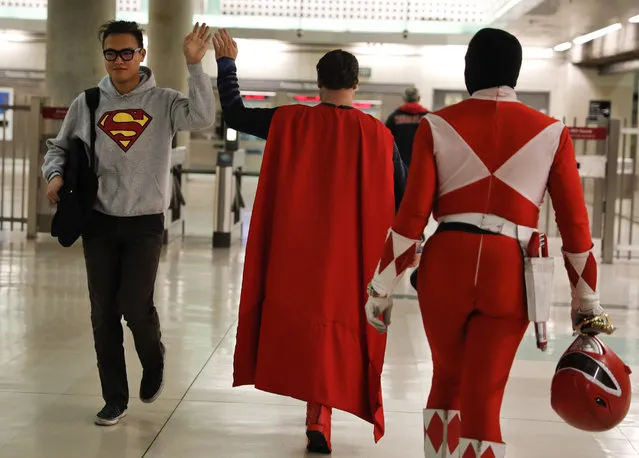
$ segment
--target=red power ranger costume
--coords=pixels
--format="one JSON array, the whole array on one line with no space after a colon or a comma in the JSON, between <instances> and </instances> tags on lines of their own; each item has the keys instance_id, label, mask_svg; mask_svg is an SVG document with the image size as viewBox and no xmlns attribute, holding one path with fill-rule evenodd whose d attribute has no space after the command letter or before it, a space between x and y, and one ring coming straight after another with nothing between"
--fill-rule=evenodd
<instances>
[{"instance_id":1,"label":"red power ranger costume","mask_svg":"<svg viewBox=\"0 0 639 458\"><path fill-rule=\"evenodd\" d=\"M500 428L500 411L505 387L517 349L529 324L527 313L523 252L536 229L540 207L547 188L551 195L562 240L565 264L571 281L575 318L601 314L597 285L597 263L594 256L588 218L572 143L567 129L562 123L518 102L514 90L521 63L521 46L514 36L495 29L483 29L471 41L466 58L466 82L472 98L426 116L417 132L405 195L388 237L380 263L369 287L369 301L366 306L369 321L383 333L389 323L392 290L407 267L415 252L431 211L440 224L437 233L426 242L419 267L418 290L423 322L432 352L434 370L431 390L424 414L425 457L502 458L506 455Z\"/></svg>"}]
</instances>

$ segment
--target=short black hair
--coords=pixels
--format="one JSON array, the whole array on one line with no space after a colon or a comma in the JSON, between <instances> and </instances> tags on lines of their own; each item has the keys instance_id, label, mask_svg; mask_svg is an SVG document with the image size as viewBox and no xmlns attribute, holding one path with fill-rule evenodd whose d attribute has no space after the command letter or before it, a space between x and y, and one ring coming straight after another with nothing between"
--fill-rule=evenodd
<instances>
[{"instance_id":1,"label":"short black hair","mask_svg":"<svg viewBox=\"0 0 639 458\"><path fill-rule=\"evenodd\" d=\"M99 37L103 47L108 36L116 34L130 34L134 36L140 48L144 48L144 44L143 35L144 31L136 22L124 21L109 21L101 26L99 30Z\"/></svg>"},{"instance_id":2,"label":"short black hair","mask_svg":"<svg viewBox=\"0 0 639 458\"><path fill-rule=\"evenodd\" d=\"M352 89L359 83L359 64L357 58L352 54L341 49L337 49L329 52L320 59L316 67L318 82L324 87L330 90Z\"/></svg>"}]
</instances>

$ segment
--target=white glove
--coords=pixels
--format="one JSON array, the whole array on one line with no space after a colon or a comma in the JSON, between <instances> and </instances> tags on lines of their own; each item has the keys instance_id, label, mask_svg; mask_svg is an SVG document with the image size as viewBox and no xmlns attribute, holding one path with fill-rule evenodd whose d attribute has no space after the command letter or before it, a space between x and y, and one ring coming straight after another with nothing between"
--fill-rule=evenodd
<instances>
[{"instance_id":1,"label":"white glove","mask_svg":"<svg viewBox=\"0 0 639 458\"><path fill-rule=\"evenodd\" d=\"M371 325L380 333L386 333L391 322L391 315L393 303L392 300L392 296L389 295L384 297L374 297L370 296L365 306L366 317L370 325ZM382 316L382 320L379 319L380 315Z\"/></svg>"},{"instance_id":2,"label":"white glove","mask_svg":"<svg viewBox=\"0 0 639 458\"><path fill-rule=\"evenodd\" d=\"M588 318L594 316L599 316L605 313L604 309L598 304L594 309L585 311L572 309L571 312L571 317L573 325L573 330L577 329L577 325L585 318Z\"/></svg>"},{"instance_id":3,"label":"white glove","mask_svg":"<svg viewBox=\"0 0 639 458\"><path fill-rule=\"evenodd\" d=\"M598 286L599 280L599 270L593 248L583 253L571 253L562 251L571 286L571 317L573 329L576 334L596 335L602 332L609 334L613 333L615 329L609 318L600 304L600 298ZM588 323L582 323L587 319Z\"/></svg>"}]
</instances>

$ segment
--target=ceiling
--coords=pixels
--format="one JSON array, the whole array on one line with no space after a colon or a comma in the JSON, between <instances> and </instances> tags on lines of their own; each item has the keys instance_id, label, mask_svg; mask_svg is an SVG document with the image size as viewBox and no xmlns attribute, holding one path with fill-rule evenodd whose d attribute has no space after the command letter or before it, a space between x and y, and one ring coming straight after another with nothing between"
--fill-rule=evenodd
<instances>
[{"instance_id":1,"label":"ceiling","mask_svg":"<svg viewBox=\"0 0 639 458\"><path fill-rule=\"evenodd\" d=\"M518 36L522 42L529 46L551 46L571 40L580 35L585 34L618 22L627 23L628 18L639 14L639 0L544 0L541 4L519 18L511 21L506 25L507 29Z\"/></svg>"},{"instance_id":2,"label":"ceiling","mask_svg":"<svg viewBox=\"0 0 639 458\"><path fill-rule=\"evenodd\" d=\"M524 46L550 47L617 22L626 23L629 17L639 14L639 0L520 0L515 2L503 0L449 0L445 1L413 0L196 0L196 20L200 19L197 12L210 14L214 12L213 3L219 8L216 23L233 29L236 38L273 39L297 44L382 42L415 45L444 44L464 45L482 24L473 23L473 16L468 5L492 5L491 18L504 5L517 4L491 24L493 26L507 29L519 37ZM41 19L20 19L0 17L0 29L14 29L35 32L33 38L44 40L45 21ZM363 22L352 14L365 15L379 27L377 31L337 27L340 19ZM118 0L119 10L138 8L134 13L141 14L144 3L140 0ZM256 21L246 13L262 3L265 10L260 19L261 29L253 28ZM328 9L319 13L341 15L322 18L314 13L308 17L311 4L314 8L323 5ZM36 0L27 2L12 2L39 6L46 17L46 0ZM280 21L281 26L267 27L261 26L272 17L273 21ZM325 20L332 24L328 29L322 26L313 30L313 25ZM410 16L409 22L392 20L392 15ZM297 8L306 4L306 12L301 19ZM370 13L361 6L376 6ZM251 21L247 24L242 23L240 15ZM288 17L275 17L289 10ZM448 24L449 31L436 24ZM281 11L274 15L273 7ZM239 10L233 15L233 8ZM1 5L8 0L0 0Z\"/></svg>"}]
</instances>

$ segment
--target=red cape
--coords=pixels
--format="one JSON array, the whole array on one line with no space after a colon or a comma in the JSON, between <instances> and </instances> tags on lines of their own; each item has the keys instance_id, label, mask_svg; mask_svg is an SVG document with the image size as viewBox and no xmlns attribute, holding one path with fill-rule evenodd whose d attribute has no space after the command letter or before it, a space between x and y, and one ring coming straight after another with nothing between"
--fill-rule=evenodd
<instances>
[{"instance_id":1,"label":"red cape","mask_svg":"<svg viewBox=\"0 0 639 458\"><path fill-rule=\"evenodd\" d=\"M342 109L324 105L310 107L293 105L278 108L272 121L260 174L247 245L234 360L234 386L252 385L261 390L321 404L351 413L373 424L376 442L385 434L381 384L386 338L368 325L365 315L366 287L373 275L394 217L393 164L393 137L380 121L355 109Z\"/></svg>"}]
</instances>

